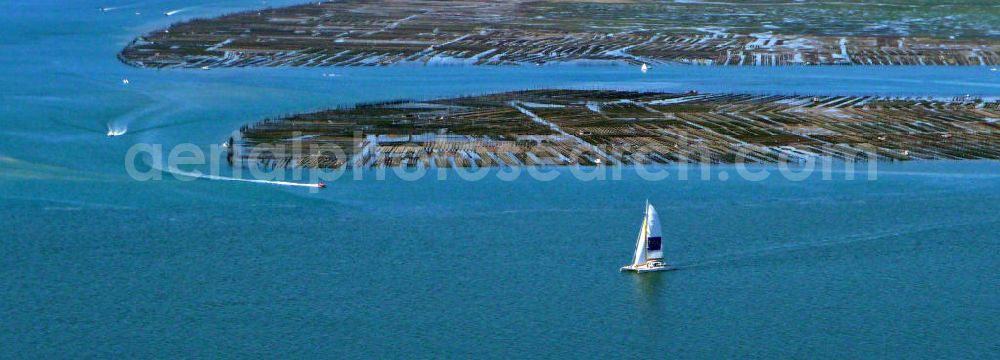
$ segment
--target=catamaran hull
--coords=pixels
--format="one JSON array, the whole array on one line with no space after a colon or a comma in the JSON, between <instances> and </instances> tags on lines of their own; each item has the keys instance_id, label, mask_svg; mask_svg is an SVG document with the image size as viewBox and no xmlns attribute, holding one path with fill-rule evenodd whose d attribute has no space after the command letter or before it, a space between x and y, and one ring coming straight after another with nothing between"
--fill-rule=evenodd
<instances>
[{"instance_id":1,"label":"catamaran hull","mask_svg":"<svg viewBox=\"0 0 1000 360\"><path fill-rule=\"evenodd\" d=\"M676 268L669 266L664 266L642 267L625 266L620 269L621 272L632 272L639 273L652 272L669 271L676 270Z\"/></svg>"}]
</instances>

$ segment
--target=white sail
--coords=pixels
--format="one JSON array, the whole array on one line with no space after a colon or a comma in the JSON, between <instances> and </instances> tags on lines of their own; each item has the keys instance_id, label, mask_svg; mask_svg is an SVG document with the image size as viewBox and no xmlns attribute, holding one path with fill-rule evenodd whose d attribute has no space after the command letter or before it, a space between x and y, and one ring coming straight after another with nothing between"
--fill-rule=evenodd
<instances>
[{"instance_id":1,"label":"white sail","mask_svg":"<svg viewBox=\"0 0 1000 360\"><path fill-rule=\"evenodd\" d=\"M636 247L632 264L637 265L645 263L647 254L646 255L647 225L647 219L645 216L637 239Z\"/></svg>"},{"instance_id":2,"label":"white sail","mask_svg":"<svg viewBox=\"0 0 1000 360\"><path fill-rule=\"evenodd\" d=\"M646 260L654 259L659 260L663 259L661 226L658 214L652 205L647 205L645 224L646 228L646 239L644 248L646 251Z\"/></svg>"}]
</instances>

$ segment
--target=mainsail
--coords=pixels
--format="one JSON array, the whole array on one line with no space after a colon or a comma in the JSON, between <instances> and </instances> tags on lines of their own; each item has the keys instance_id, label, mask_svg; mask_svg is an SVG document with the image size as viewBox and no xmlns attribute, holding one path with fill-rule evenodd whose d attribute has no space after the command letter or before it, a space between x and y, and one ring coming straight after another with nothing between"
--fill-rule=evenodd
<instances>
[{"instance_id":1,"label":"mainsail","mask_svg":"<svg viewBox=\"0 0 1000 360\"><path fill-rule=\"evenodd\" d=\"M647 214L646 218L647 234L646 248L647 252L646 256L648 261L649 259L663 260L662 241L661 226L658 214L652 205L647 205Z\"/></svg>"},{"instance_id":2,"label":"mainsail","mask_svg":"<svg viewBox=\"0 0 1000 360\"><path fill-rule=\"evenodd\" d=\"M637 241L636 248L633 260L633 265L637 265L645 263L649 260L660 260L663 258L662 249L661 227L657 212L652 205L647 204L644 218L640 232Z\"/></svg>"}]
</instances>

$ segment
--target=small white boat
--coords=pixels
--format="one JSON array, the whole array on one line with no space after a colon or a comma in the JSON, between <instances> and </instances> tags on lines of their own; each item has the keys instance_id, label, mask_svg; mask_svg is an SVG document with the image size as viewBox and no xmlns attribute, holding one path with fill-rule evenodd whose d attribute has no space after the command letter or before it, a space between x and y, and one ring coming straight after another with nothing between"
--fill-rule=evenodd
<instances>
[{"instance_id":1,"label":"small white boat","mask_svg":"<svg viewBox=\"0 0 1000 360\"><path fill-rule=\"evenodd\" d=\"M638 273L660 271L667 271L676 269L663 262L662 238L660 222L658 215L654 207L647 202L643 223L637 240L636 247L632 263L621 268L621 272L630 271Z\"/></svg>"},{"instance_id":2,"label":"small white boat","mask_svg":"<svg viewBox=\"0 0 1000 360\"><path fill-rule=\"evenodd\" d=\"M108 129L107 136L110 137L115 137L123 135L127 132L127 127L125 126L113 126L112 124L108 124Z\"/></svg>"},{"instance_id":3,"label":"small white boat","mask_svg":"<svg viewBox=\"0 0 1000 360\"><path fill-rule=\"evenodd\" d=\"M641 67L640 69L642 73L646 73L649 69L648 65L644 63Z\"/></svg>"}]
</instances>

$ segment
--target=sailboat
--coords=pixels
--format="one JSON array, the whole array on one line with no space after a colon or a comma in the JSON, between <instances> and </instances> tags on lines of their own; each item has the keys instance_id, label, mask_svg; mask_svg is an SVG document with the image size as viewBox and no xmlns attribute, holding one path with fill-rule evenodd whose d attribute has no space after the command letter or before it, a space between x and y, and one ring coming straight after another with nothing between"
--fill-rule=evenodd
<instances>
[{"instance_id":1,"label":"sailboat","mask_svg":"<svg viewBox=\"0 0 1000 360\"><path fill-rule=\"evenodd\" d=\"M630 271L641 273L646 272L674 270L674 268L664 262L663 259L662 238L660 221L657 213L654 207L647 201L646 206L644 219L638 237L632 263L621 268L621 272Z\"/></svg>"}]
</instances>

